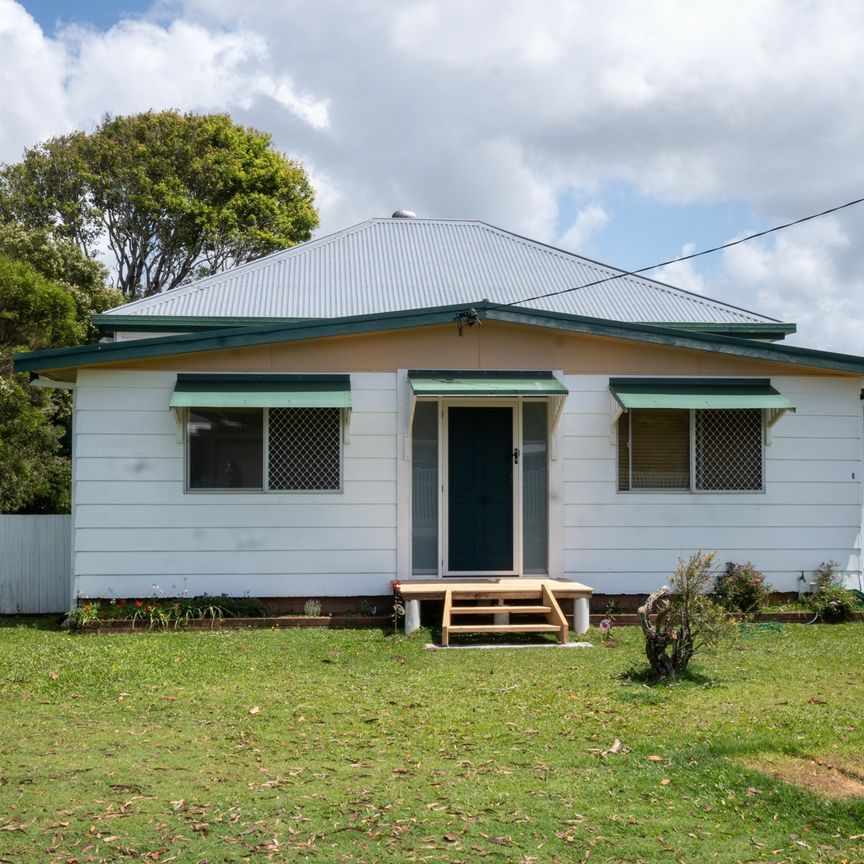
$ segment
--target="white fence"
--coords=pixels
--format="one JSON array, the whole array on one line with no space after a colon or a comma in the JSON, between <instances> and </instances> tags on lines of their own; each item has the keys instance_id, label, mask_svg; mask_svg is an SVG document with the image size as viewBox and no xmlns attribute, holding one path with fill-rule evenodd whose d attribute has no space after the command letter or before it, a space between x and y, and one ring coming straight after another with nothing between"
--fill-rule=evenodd
<instances>
[{"instance_id":1,"label":"white fence","mask_svg":"<svg viewBox=\"0 0 864 864\"><path fill-rule=\"evenodd\" d=\"M70 608L71 574L71 517L67 515L0 515L0 614L27 614L63 612Z\"/></svg>"}]
</instances>

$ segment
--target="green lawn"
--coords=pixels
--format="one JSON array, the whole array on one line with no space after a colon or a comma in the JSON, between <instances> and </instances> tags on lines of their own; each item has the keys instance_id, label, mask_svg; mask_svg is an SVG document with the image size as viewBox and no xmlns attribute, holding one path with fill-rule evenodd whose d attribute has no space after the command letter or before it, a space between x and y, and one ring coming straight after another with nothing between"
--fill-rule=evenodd
<instances>
[{"instance_id":1,"label":"green lawn","mask_svg":"<svg viewBox=\"0 0 864 864\"><path fill-rule=\"evenodd\" d=\"M696 661L692 680L652 688L620 675L643 664L638 630L618 629L620 647L574 650L426 651L423 636L408 638L371 631L292 630L75 636L9 620L0 630L0 862L132 860L198 862L274 861L705 862L864 861L864 797L832 799L747 768L745 764L785 755L810 757L863 772L864 626L856 624L764 630ZM600 757L618 738L623 752Z\"/></svg>"}]
</instances>

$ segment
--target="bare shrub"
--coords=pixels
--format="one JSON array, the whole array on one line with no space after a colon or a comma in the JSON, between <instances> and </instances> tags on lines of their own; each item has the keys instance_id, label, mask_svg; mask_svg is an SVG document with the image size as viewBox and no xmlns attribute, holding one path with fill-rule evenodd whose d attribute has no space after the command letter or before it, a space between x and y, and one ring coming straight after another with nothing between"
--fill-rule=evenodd
<instances>
[{"instance_id":1,"label":"bare shrub","mask_svg":"<svg viewBox=\"0 0 864 864\"><path fill-rule=\"evenodd\" d=\"M734 631L734 626L726 614L710 601L708 593L713 580L712 568L716 553L705 553L700 550L686 560L680 559L671 580L671 587L664 586L650 595L643 606L639 608L639 617L646 643L646 654L653 677L671 679L686 671L692 657L702 648L716 643Z\"/></svg>"}]
</instances>

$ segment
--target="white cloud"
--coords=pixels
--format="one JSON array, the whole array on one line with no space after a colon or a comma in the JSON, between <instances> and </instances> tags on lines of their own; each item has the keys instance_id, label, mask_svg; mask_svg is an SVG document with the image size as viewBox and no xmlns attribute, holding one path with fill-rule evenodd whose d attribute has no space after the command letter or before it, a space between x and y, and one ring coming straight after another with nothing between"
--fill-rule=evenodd
<instances>
[{"instance_id":1,"label":"white cloud","mask_svg":"<svg viewBox=\"0 0 864 864\"><path fill-rule=\"evenodd\" d=\"M23 8L10 0L0 0L0 110L2 117L0 124L0 160L13 161L19 159L24 149L42 138L69 130L71 121L67 109L67 101L63 86L65 59L64 50L44 38L39 27Z\"/></svg>"},{"instance_id":2,"label":"white cloud","mask_svg":"<svg viewBox=\"0 0 864 864\"><path fill-rule=\"evenodd\" d=\"M579 210L574 220L557 241L557 245L569 251L587 253L588 244L606 225L610 220L610 216L604 208L595 204L591 204Z\"/></svg>"},{"instance_id":3,"label":"white cloud","mask_svg":"<svg viewBox=\"0 0 864 864\"><path fill-rule=\"evenodd\" d=\"M203 111L251 111L268 99L313 129L325 131L330 125L328 101L298 87L290 74L271 57L265 34L242 29L210 30L182 18L163 25L144 20L124 20L106 32L73 25L62 28L54 39L46 37L22 7L10 0L0 0L0 101L4 118L0 139L0 159L11 161L19 158L23 149L51 135L96 125L105 113L119 114L166 108Z\"/></svg>"},{"instance_id":4,"label":"white cloud","mask_svg":"<svg viewBox=\"0 0 864 864\"><path fill-rule=\"evenodd\" d=\"M693 260L687 260L669 264L649 274L653 279L670 284L695 293L706 294L705 277L695 268ZM679 258L691 255L696 251L695 244L690 243L683 245Z\"/></svg>"},{"instance_id":5,"label":"white cloud","mask_svg":"<svg viewBox=\"0 0 864 864\"><path fill-rule=\"evenodd\" d=\"M729 293L739 298L740 305L757 306L767 315L799 324L799 334L788 341L824 349L862 353L862 334L864 330L864 273L855 272L859 260L848 227L833 217L795 228L771 238L733 247L723 253L723 274L718 281L727 283ZM864 220L856 219L859 230Z\"/></svg>"}]
</instances>

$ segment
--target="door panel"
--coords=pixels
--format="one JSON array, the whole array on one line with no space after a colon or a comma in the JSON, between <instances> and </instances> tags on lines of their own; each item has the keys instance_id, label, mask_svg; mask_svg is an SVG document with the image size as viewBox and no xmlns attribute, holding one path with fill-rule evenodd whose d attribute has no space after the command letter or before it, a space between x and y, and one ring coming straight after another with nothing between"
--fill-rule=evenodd
<instances>
[{"instance_id":1,"label":"door panel","mask_svg":"<svg viewBox=\"0 0 864 864\"><path fill-rule=\"evenodd\" d=\"M489 572L513 572L513 409L509 407L450 407L448 418L448 485L449 493L448 536L448 567L450 571Z\"/></svg>"}]
</instances>

